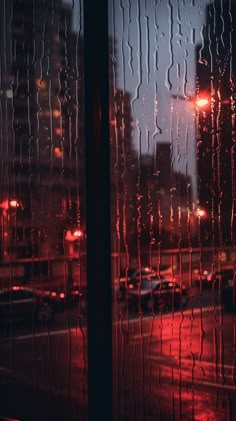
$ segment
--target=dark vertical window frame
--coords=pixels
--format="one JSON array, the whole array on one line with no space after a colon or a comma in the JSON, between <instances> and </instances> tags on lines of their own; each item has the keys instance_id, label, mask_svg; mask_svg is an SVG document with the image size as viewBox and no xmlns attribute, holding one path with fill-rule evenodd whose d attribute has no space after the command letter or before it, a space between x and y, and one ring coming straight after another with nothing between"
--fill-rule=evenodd
<instances>
[{"instance_id":1,"label":"dark vertical window frame","mask_svg":"<svg viewBox=\"0 0 236 421\"><path fill-rule=\"evenodd\" d=\"M85 124L86 182L87 254L88 309L88 417L91 421L99 418L112 420L112 302L111 279L111 235L110 212L110 189L109 112L109 69L108 36L108 0L85 0L83 5L84 9L84 64L85 86Z\"/></svg>"}]
</instances>

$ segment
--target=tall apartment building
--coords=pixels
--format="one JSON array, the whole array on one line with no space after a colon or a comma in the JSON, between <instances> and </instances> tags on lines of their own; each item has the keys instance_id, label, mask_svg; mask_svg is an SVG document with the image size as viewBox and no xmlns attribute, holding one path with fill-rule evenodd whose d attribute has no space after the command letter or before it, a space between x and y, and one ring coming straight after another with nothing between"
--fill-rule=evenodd
<instances>
[{"instance_id":1,"label":"tall apartment building","mask_svg":"<svg viewBox=\"0 0 236 421\"><path fill-rule=\"evenodd\" d=\"M1 203L6 205L2 219L1 230L3 259L11 252L17 257L51 253L56 254L62 252L65 230L85 224L84 187L84 146L83 123L84 119L83 94L83 42L80 36L72 32L71 11L62 5L60 1L22 0L12 0L4 3L3 13L1 15L1 122L1 150L2 156ZM13 212L9 204L13 198L17 205Z\"/></svg>"}]
</instances>

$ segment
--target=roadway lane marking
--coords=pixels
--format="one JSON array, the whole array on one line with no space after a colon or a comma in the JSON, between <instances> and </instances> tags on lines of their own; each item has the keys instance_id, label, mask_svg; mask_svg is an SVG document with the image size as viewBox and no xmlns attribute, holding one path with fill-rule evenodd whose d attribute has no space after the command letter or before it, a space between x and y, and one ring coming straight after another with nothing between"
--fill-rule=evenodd
<instances>
[{"instance_id":1,"label":"roadway lane marking","mask_svg":"<svg viewBox=\"0 0 236 421\"><path fill-rule=\"evenodd\" d=\"M180 315L187 315L191 314L195 315L199 313L205 313L215 311L221 309L221 305L216 305L218 306L212 306L200 308L196 308L179 311L174 312L164 313L160 318L160 314L156 313L152 315L146 316L141 316L123 319L115 321L114 324L123 324L131 322L135 322L140 323L140 321L144 322L150 320L155 320L159 319L160 320L168 318L172 315L171 320L172 320Z\"/></svg>"},{"instance_id":2,"label":"roadway lane marking","mask_svg":"<svg viewBox=\"0 0 236 421\"><path fill-rule=\"evenodd\" d=\"M48 336L47 337L59 335L74 334L77 336L83 336L83 334L80 329L76 328L66 328L68 329L55 330L51 331L34 333L22 335L14 336L5 339L5 341L0 342L0 346L6 343L14 341L22 341L30 339L35 339ZM82 330L87 330L87 328L86 328Z\"/></svg>"},{"instance_id":3,"label":"roadway lane marking","mask_svg":"<svg viewBox=\"0 0 236 421\"><path fill-rule=\"evenodd\" d=\"M172 319L181 315L186 315L191 314L195 315L199 313L205 313L210 312L213 310L218 310L222 306L212 306L208 307L205 307L201 309L197 308L190 309L176 312L172 313L173 312L163 314L161 318L159 314L156 314L148 316L124 319L115 321L113 325L127 324L127 322L138 323L147 321L159 318L159 320L169 318L171 317L171 321ZM30 339L35 339L47 336L66 335L70 334L74 334L82 337L83 335L81 328L75 328L68 328L57 330L47 331L43 332L31 333L23 335L13 336L9 338L6 338L6 340L0 341L0 346L5 343L13 340L16 341L22 341ZM135 340L150 336L150 334L143 333L145 334L140 334L134 335L133 339ZM86 325L83 329L84 333L88 332Z\"/></svg>"},{"instance_id":4,"label":"roadway lane marking","mask_svg":"<svg viewBox=\"0 0 236 421\"><path fill-rule=\"evenodd\" d=\"M157 362L159 361L162 367L166 367L171 370L177 371L185 374L184 382L190 382L193 384L202 385L211 387L224 389L236 391L236 385L231 384L217 383L214 381L207 380L208 376L213 374L214 376L214 371L216 367L219 369L224 368L232 372L232 374L227 372L219 375L219 378L230 381L232 381L235 379L234 375L234 371L235 367L230 365L224 364L223 365L219 364L217 366L215 364L207 361L201 361L197 360L192 365L187 367L177 366L171 365L179 359L175 356L169 356L164 354L162 355L145 355L145 360L153 360ZM192 370L197 368L198 369L204 370L204 366L209 369L211 366L213 373L207 373L201 377L197 374L192 374ZM190 360L193 363L193 359L181 358L181 364L186 362L189 364ZM187 368L189 371L186 375Z\"/></svg>"},{"instance_id":5,"label":"roadway lane marking","mask_svg":"<svg viewBox=\"0 0 236 421\"><path fill-rule=\"evenodd\" d=\"M221 384L207 381L203 380L199 381L200 380L194 382L194 384L196 384L210 387L220 389L224 389L236 392L236 384L235 386L233 385Z\"/></svg>"},{"instance_id":6,"label":"roadway lane marking","mask_svg":"<svg viewBox=\"0 0 236 421\"><path fill-rule=\"evenodd\" d=\"M203 366L215 368L224 368L228 370L232 370L232 371L236 368L232 365L222 364L217 364L213 362L202 360L203 361L198 360L194 360L190 358L180 358L180 364L184 363L184 364L188 364L191 369L196 367L198 368L202 368ZM178 356L166 354L159 355L155 355L149 354L151 355L145 355L145 359L150 359L158 361L172 359L172 361L178 362L179 360ZM190 361L193 364L189 365ZM180 366L182 369L181 364Z\"/></svg>"}]
</instances>

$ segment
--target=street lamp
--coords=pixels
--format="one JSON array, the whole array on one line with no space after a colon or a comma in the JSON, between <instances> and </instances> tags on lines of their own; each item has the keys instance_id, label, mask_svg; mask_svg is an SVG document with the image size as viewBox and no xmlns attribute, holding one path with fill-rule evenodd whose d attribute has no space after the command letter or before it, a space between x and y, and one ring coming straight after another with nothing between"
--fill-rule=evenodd
<instances>
[{"instance_id":1,"label":"street lamp","mask_svg":"<svg viewBox=\"0 0 236 421\"><path fill-rule=\"evenodd\" d=\"M201 97L196 100L196 105L197 107L202 109L208 106L209 102L208 98L204 97L206 98Z\"/></svg>"},{"instance_id":2,"label":"street lamp","mask_svg":"<svg viewBox=\"0 0 236 421\"><path fill-rule=\"evenodd\" d=\"M203 208L198 208L196 211L196 213L199 219L203 218L207 216L207 214L206 210L202 209Z\"/></svg>"},{"instance_id":3,"label":"street lamp","mask_svg":"<svg viewBox=\"0 0 236 421\"><path fill-rule=\"evenodd\" d=\"M209 107L210 101L209 96L206 92L202 92L197 95L191 96L175 95L171 95L172 98L177 100L190 102L190 103L199 109L204 110Z\"/></svg>"}]
</instances>

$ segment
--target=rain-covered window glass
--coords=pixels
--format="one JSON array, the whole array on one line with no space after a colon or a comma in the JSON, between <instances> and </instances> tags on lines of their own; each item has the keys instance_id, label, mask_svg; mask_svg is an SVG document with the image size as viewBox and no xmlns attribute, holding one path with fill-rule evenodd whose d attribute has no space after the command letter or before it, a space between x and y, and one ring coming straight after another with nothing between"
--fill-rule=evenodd
<instances>
[{"instance_id":1,"label":"rain-covered window glass","mask_svg":"<svg viewBox=\"0 0 236 421\"><path fill-rule=\"evenodd\" d=\"M236 2L232 0L108 0L108 50L109 130L110 162L110 199L111 279L101 280L101 286L110 282L112 294L112 329L112 362L113 398L113 420L233 421L236 417L235 390L236 234L235 65ZM87 420L92 401L89 396L92 373L88 374L91 355L88 332L93 332L89 317L95 309L86 304L92 289L87 262L93 263L93 256L87 256L93 236L86 221L89 214L86 205L89 196L86 177L90 140L85 136L88 124L94 125L94 119L85 112L88 87L85 75L86 54L84 4L81 0L1 0L0 53L0 394L0 420L60 421ZM93 334L104 341L104 326L97 323ZM104 378L94 380L102 392ZM97 420L103 420L103 413L97 413ZM94 53L98 46L94 35Z\"/></svg>"},{"instance_id":2,"label":"rain-covered window glass","mask_svg":"<svg viewBox=\"0 0 236 421\"><path fill-rule=\"evenodd\" d=\"M235 256L235 181L235 41L236 19L236 3L230 0L144 1L128 1L110 2L109 24L111 41L112 88L110 95L111 186L112 190L112 277L117 300L114 306L114 320L117 335L112 342L115 356L114 370L115 412L114 419L149 420L223 420L236 418L235 397Z\"/></svg>"},{"instance_id":3,"label":"rain-covered window glass","mask_svg":"<svg viewBox=\"0 0 236 421\"><path fill-rule=\"evenodd\" d=\"M86 244L84 152L84 123L83 40L82 7L80 1L4 0L1 4L0 53L0 144L1 158L0 199L0 362L1 369L0 394L0 418L5 417L23 420L76 419L78 412L82 418L86 419L86 337L84 333L86 323L81 306L85 309L86 269L85 249ZM67 400L73 395L73 404Z\"/></svg>"}]
</instances>

